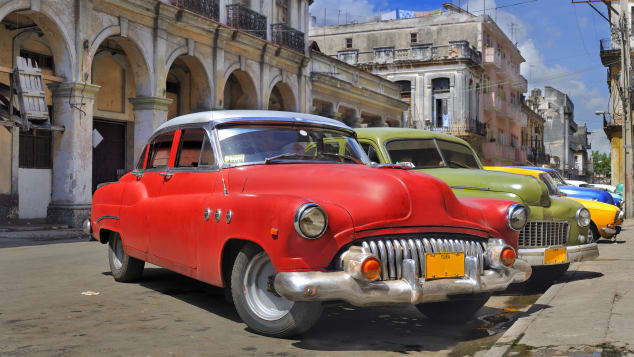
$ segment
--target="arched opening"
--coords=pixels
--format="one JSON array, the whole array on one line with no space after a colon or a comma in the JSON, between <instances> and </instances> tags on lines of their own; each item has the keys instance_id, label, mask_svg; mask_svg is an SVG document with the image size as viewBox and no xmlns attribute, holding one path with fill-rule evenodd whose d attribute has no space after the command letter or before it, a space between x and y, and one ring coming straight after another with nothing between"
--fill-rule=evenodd
<instances>
[{"instance_id":1,"label":"arched opening","mask_svg":"<svg viewBox=\"0 0 634 357\"><path fill-rule=\"evenodd\" d=\"M380 115L377 115L363 111L361 114L361 123L365 125L367 127L380 127L384 126L384 124L382 120Z\"/></svg>"},{"instance_id":2,"label":"arched opening","mask_svg":"<svg viewBox=\"0 0 634 357\"><path fill-rule=\"evenodd\" d=\"M318 99L313 99L313 114L331 118L333 118L334 114L334 107L333 103L326 101Z\"/></svg>"},{"instance_id":3,"label":"arched opening","mask_svg":"<svg viewBox=\"0 0 634 357\"><path fill-rule=\"evenodd\" d=\"M73 81L73 59L72 48L62 30L54 19L41 12L31 11L12 12L1 18L0 33L0 73L0 121L10 121L10 77L18 56L25 58L43 71L46 103L49 110L49 117L54 111L52 97L48 85L53 82ZM10 127L0 126L0 216L26 219L46 217L52 193L53 141L52 133L47 130L14 130ZM21 115L17 101L13 101L13 117ZM12 145L17 142L19 155L13 157ZM12 3L6 3L1 10L11 7ZM13 163L17 158L17 170L13 170ZM54 118L48 117L52 123ZM14 185L16 179L19 185Z\"/></svg>"},{"instance_id":4,"label":"arched opening","mask_svg":"<svg viewBox=\"0 0 634 357\"><path fill-rule=\"evenodd\" d=\"M136 146L143 145L135 142L135 121L134 108L130 102L130 98L151 96L151 89L150 78L146 60L138 46L131 39L118 36L110 36L101 42L97 48L92 58L90 74L91 82L101 87L95 99L93 107L93 139L93 144L92 187L93 193L100 183L116 181L123 173L132 168L134 162Z\"/></svg>"},{"instance_id":5,"label":"arched opening","mask_svg":"<svg viewBox=\"0 0 634 357\"><path fill-rule=\"evenodd\" d=\"M224 97L223 109L257 109L257 92L252 80L247 72L239 70L236 70L230 74L225 84L223 97Z\"/></svg>"},{"instance_id":6,"label":"arched opening","mask_svg":"<svg viewBox=\"0 0 634 357\"><path fill-rule=\"evenodd\" d=\"M338 110L339 116L338 120L342 121L347 125L351 127L359 127L360 122L358 116L357 118L357 113L356 109L343 105L339 105Z\"/></svg>"},{"instance_id":7,"label":"arched opening","mask_svg":"<svg viewBox=\"0 0 634 357\"><path fill-rule=\"evenodd\" d=\"M273 88L269 97L268 108L269 110L286 111L295 111L295 102L294 97L290 88L287 84L282 82L278 82Z\"/></svg>"},{"instance_id":8,"label":"arched opening","mask_svg":"<svg viewBox=\"0 0 634 357\"><path fill-rule=\"evenodd\" d=\"M182 55L175 59L171 65L166 80L166 97L172 100L168 110L168 120L178 116L211 109L211 90L206 71L200 61L196 58L192 56Z\"/></svg>"}]
</instances>

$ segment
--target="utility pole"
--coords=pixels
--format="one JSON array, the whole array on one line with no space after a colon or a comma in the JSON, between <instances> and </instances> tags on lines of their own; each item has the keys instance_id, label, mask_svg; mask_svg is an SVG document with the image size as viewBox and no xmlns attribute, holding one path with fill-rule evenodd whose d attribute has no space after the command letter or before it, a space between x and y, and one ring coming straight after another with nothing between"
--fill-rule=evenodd
<instances>
[{"instance_id":1,"label":"utility pole","mask_svg":"<svg viewBox=\"0 0 634 357\"><path fill-rule=\"evenodd\" d=\"M624 179L624 184L625 214L628 219L634 217L632 197L633 174L632 137L632 106L631 96L632 92L631 85L631 61L630 38L630 13L629 0L620 0L620 4L619 29L622 41L621 50L621 84L623 108L622 133L622 142L623 146L622 150Z\"/></svg>"}]
</instances>

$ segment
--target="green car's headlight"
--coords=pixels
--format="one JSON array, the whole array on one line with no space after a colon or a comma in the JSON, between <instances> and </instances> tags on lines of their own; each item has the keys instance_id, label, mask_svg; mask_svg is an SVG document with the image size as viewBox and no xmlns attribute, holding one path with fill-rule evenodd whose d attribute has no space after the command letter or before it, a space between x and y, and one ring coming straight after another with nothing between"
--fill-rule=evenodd
<instances>
[{"instance_id":1,"label":"green car's headlight","mask_svg":"<svg viewBox=\"0 0 634 357\"><path fill-rule=\"evenodd\" d=\"M590 225L591 219L590 212L585 208L579 208L576 212L576 218L578 225L582 227L586 227Z\"/></svg>"},{"instance_id":2,"label":"green car's headlight","mask_svg":"<svg viewBox=\"0 0 634 357\"><path fill-rule=\"evenodd\" d=\"M299 207L294 218L294 225L295 229L300 236L306 239L316 239L322 236L326 230L328 223L328 218L326 212L318 205L314 203L306 203Z\"/></svg>"},{"instance_id":3,"label":"green car's headlight","mask_svg":"<svg viewBox=\"0 0 634 357\"><path fill-rule=\"evenodd\" d=\"M512 230L519 231L524 227L527 222L529 213L527 207L520 204L513 204L507 211L507 217L508 225Z\"/></svg>"}]
</instances>

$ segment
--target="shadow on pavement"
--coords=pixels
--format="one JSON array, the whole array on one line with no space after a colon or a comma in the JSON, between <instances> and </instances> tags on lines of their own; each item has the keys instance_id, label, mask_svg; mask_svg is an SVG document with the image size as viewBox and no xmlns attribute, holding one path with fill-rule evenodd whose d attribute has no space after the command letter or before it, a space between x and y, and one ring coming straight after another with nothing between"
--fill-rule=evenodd
<instances>
[{"instance_id":1,"label":"shadow on pavement","mask_svg":"<svg viewBox=\"0 0 634 357\"><path fill-rule=\"evenodd\" d=\"M153 290L162 294L170 296L214 314L236 322L241 322L232 304L225 301L224 289L212 286L194 279L178 274L162 268L146 267L139 285ZM110 272L104 272L103 275L110 275Z\"/></svg>"},{"instance_id":2,"label":"shadow on pavement","mask_svg":"<svg viewBox=\"0 0 634 357\"><path fill-rule=\"evenodd\" d=\"M627 242L623 240L615 240L601 239L596 242L598 244L622 244Z\"/></svg>"},{"instance_id":3,"label":"shadow on pavement","mask_svg":"<svg viewBox=\"0 0 634 357\"><path fill-rule=\"evenodd\" d=\"M599 272L589 271L582 271L576 270L578 271L570 271L566 273L566 274L553 283L556 284L566 283L570 282L593 279L602 277L604 274Z\"/></svg>"}]
</instances>

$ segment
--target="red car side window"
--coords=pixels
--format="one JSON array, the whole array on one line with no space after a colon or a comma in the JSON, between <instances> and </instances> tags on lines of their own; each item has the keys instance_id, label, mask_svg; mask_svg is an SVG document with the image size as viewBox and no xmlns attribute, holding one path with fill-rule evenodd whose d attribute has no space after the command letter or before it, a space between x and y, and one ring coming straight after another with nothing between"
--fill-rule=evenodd
<instances>
[{"instance_id":1,"label":"red car side window","mask_svg":"<svg viewBox=\"0 0 634 357\"><path fill-rule=\"evenodd\" d=\"M173 138L174 132L163 134L154 139L155 140L151 143L150 152L150 158L149 165L147 165L147 168L164 168L168 166Z\"/></svg>"},{"instance_id":2,"label":"red car side window","mask_svg":"<svg viewBox=\"0 0 634 357\"><path fill-rule=\"evenodd\" d=\"M201 156L201 150L206 137L204 129L186 129L181 133L180 147L177 156L175 167L199 167L199 160Z\"/></svg>"}]
</instances>

